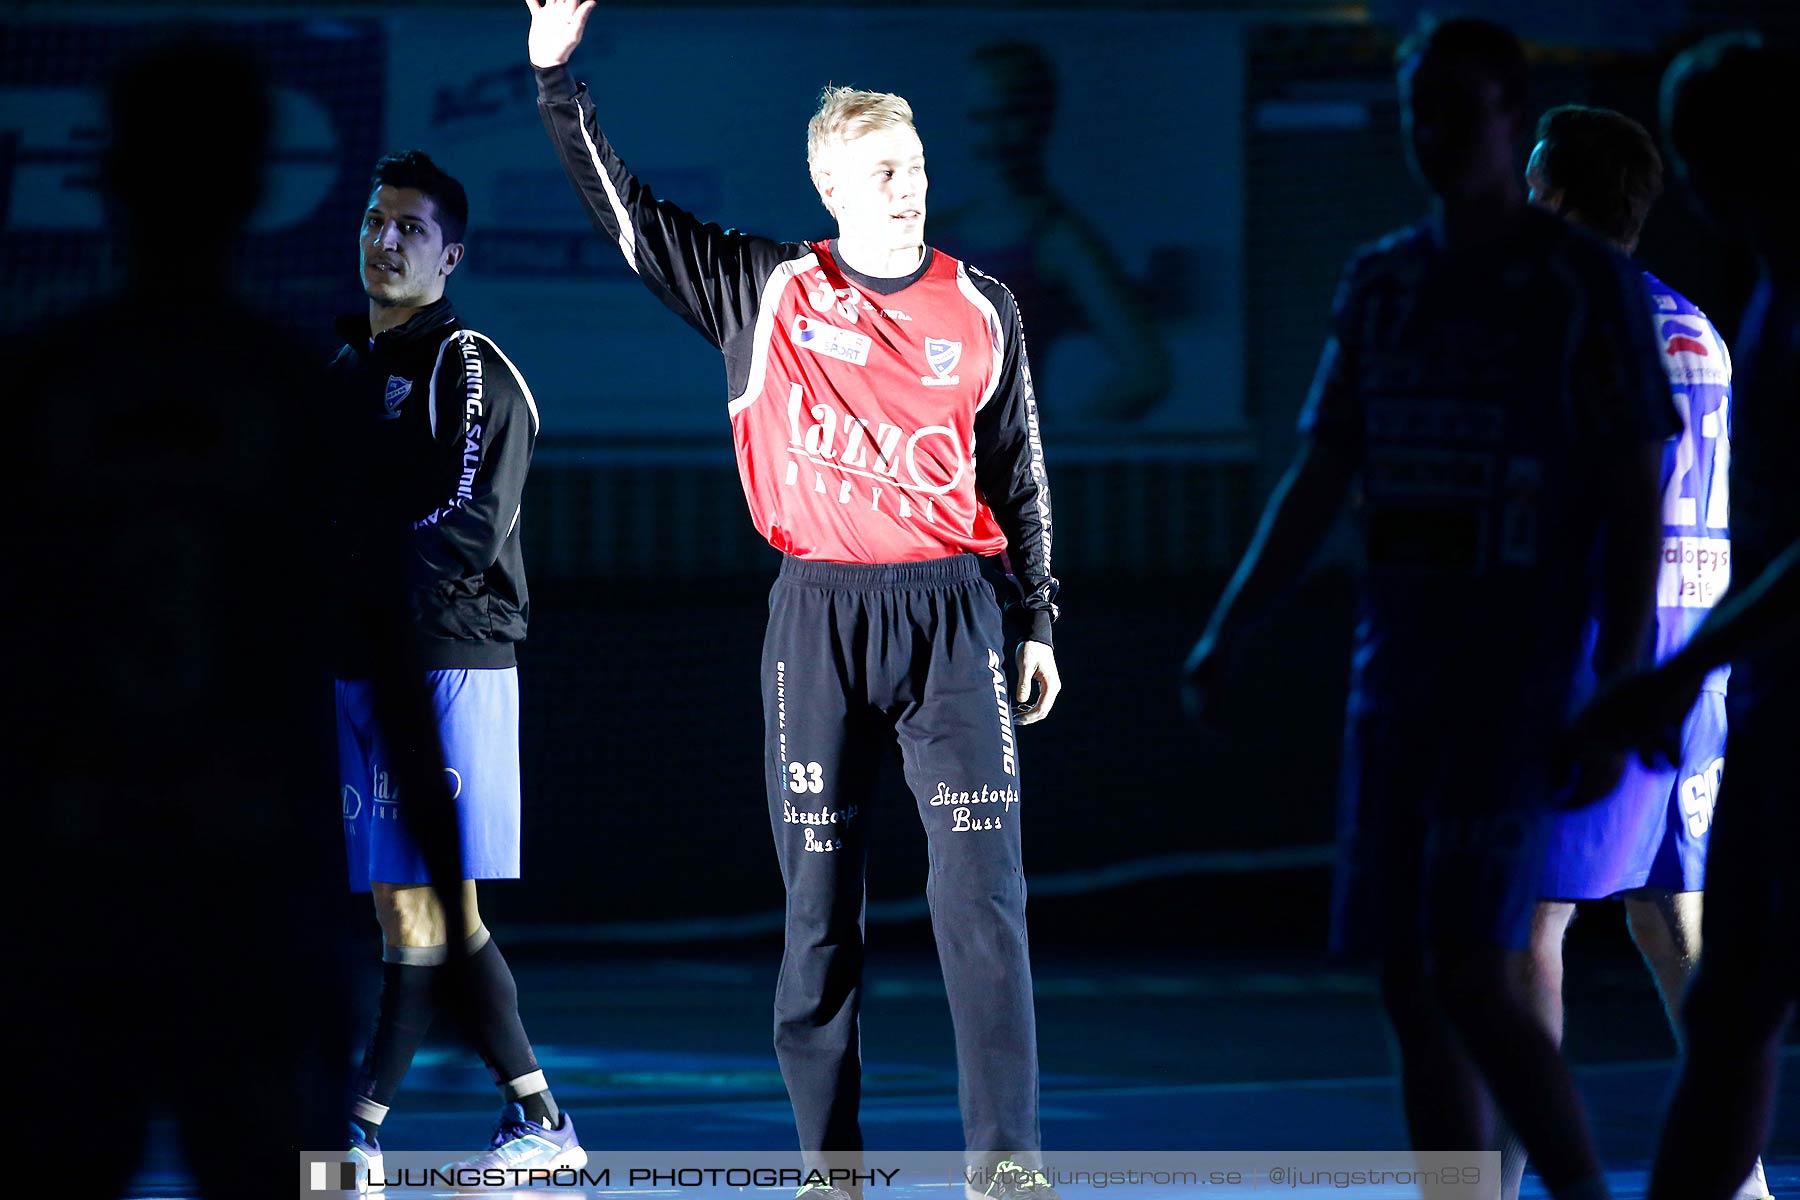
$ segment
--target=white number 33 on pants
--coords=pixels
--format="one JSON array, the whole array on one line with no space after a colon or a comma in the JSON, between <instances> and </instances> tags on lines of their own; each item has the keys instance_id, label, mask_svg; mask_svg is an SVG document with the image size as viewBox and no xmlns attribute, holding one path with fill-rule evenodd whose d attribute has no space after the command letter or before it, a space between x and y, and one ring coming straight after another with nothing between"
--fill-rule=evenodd
<instances>
[{"instance_id":1,"label":"white number 33 on pants","mask_svg":"<svg viewBox=\"0 0 1800 1200\"><path fill-rule=\"evenodd\" d=\"M788 769L791 776L788 786L794 793L822 793L824 785L821 765L817 762L802 763L796 761L788 764Z\"/></svg>"}]
</instances>

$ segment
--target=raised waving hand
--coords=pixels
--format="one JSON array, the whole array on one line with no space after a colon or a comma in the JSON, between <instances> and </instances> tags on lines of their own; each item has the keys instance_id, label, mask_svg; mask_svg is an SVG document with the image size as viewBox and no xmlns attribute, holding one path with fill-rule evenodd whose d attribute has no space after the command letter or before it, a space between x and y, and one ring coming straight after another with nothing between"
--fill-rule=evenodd
<instances>
[{"instance_id":1,"label":"raised waving hand","mask_svg":"<svg viewBox=\"0 0 1800 1200\"><path fill-rule=\"evenodd\" d=\"M529 58L535 68L549 68L567 63L582 38L586 23L598 0L524 0L531 15L531 24L528 36Z\"/></svg>"}]
</instances>

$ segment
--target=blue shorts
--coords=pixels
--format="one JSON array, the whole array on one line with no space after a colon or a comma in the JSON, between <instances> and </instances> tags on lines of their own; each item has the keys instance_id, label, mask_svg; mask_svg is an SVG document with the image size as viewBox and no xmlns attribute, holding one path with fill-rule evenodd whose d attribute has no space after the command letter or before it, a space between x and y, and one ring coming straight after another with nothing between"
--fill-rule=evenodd
<instances>
[{"instance_id":1,"label":"blue shorts","mask_svg":"<svg viewBox=\"0 0 1800 1200\"><path fill-rule=\"evenodd\" d=\"M1484 945L1515 950L1527 946L1554 784L1548 761L1549 734L1496 738L1486 721L1460 716L1456 704L1448 701L1440 718L1404 719L1379 711L1352 711L1347 728L1331 933L1333 951L1349 956L1377 958L1427 956L1434 947Z\"/></svg>"},{"instance_id":2,"label":"blue shorts","mask_svg":"<svg viewBox=\"0 0 1800 1200\"><path fill-rule=\"evenodd\" d=\"M1644 887L1678 891L1702 890L1714 805L1723 772L1726 741L1725 697L1721 692L1704 691L1683 725L1680 767L1645 768L1633 755L1616 792L1585 809L1559 813L1553 818L1540 890L1542 898L1565 900L1593 900Z\"/></svg>"},{"instance_id":3,"label":"blue shorts","mask_svg":"<svg viewBox=\"0 0 1800 1200\"><path fill-rule=\"evenodd\" d=\"M520 781L518 727L519 703L517 669L451 669L426 672L458 818L465 879L519 878L520 872ZM338 680L336 686L340 784L351 890L369 892L371 881L406 885L430 882L423 856L401 817L399 796L391 777L386 750L374 723L372 686L368 680Z\"/></svg>"}]
</instances>

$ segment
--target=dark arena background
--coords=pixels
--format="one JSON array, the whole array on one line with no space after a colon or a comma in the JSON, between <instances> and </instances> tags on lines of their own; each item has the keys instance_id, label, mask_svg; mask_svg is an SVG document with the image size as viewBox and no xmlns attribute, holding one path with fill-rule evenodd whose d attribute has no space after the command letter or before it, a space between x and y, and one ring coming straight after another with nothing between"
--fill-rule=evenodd
<instances>
[{"instance_id":1,"label":"dark arena background","mask_svg":"<svg viewBox=\"0 0 1800 1200\"><path fill-rule=\"evenodd\" d=\"M644 181L709 221L795 240L833 232L805 174L804 123L827 82L899 92L911 99L932 169L927 241L1017 283L1055 506L1056 651L1065 691L1047 722L1019 731L1046 1149L1055 1151L1403 1150L1407 1140L1374 976L1325 955L1354 582L1352 540L1340 529L1301 588L1253 636L1212 728L1183 719L1178 672L1287 461L1344 259L1357 247L1425 211L1402 150L1392 62L1397 43L1432 6L1409 0L1339 3L775 4L601 4L571 67L596 95L609 138ZM769 1001L781 960L783 896L763 793L758 657L777 557L745 517L717 354L651 297L585 219L542 132L517 0L377 4L15 3L0 15L0 336L21 338L103 296L122 271L98 184L108 74L122 56L178 29L201 29L261 61L275 90L276 124L266 196L231 262L231 283L325 361L338 349L332 318L362 311L355 235L373 161L391 149L423 148L469 188L468 253L447 291L467 325L492 337L528 380L543 421L521 514L532 623L521 656L524 879L482 886L481 910L516 970L524 1018L556 1095L593 1151L788 1151L795 1131L769 1040ZM870 815L864 1122L872 1152L960 1147L953 1041L924 899L925 837L894 755ZM1614 901L1585 905L1567 943L1567 1042L1617 1198L1643 1196L1677 1055L1659 1000ZM1508 23L1528 43L1532 114L1562 102L1616 107L1657 131L1657 82L1673 55L1710 31L1755 27L1773 39L1800 36L1800 7L1724 0L1470 1L1453 11ZM443 1028L420 1053L381 1136L388 1147L466 1152L483 1146L495 1104L479 1060ZM1750 254L1706 225L1673 179L1647 224L1636 258L1698 303L1730 343L1755 277ZM364 899L344 894L317 922L342 931L360 1037L375 1003L380 935ZM1775 1196L1800 1195L1800 1061L1791 1027L1766 1168ZM161 1101L128 1196L201 1195ZM1045 211L1074 229L1075 265L1044 263ZM293 557L295 588L332 587L324 567ZM286 1177L206 1194L285 1197ZM147 1086L134 1060L88 1087ZM118 979L117 1006L175 982ZM209 1137L247 1119L223 1093ZM183 350L184 370L206 371L205 338ZM208 180L196 180L192 220L205 221ZM43 1194L98 1195L46 1178ZM315 819L335 837L329 793ZM207 139L205 121L167 136Z\"/></svg>"}]
</instances>

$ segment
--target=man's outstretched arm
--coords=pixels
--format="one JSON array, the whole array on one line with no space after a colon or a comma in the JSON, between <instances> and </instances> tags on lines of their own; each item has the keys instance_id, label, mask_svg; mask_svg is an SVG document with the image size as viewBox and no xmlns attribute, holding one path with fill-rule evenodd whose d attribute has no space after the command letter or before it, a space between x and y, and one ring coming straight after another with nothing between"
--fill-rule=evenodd
<instances>
[{"instance_id":1,"label":"man's outstretched arm","mask_svg":"<svg viewBox=\"0 0 1800 1200\"><path fill-rule=\"evenodd\" d=\"M1219 680L1228 643L1247 626L1266 615L1277 599L1297 582L1337 518L1357 469L1357 459L1349 450L1331 441L1308 437L1275 490L1250 545L1215 608L1184 667L1184 700L1192 715L1203 715L1206 690Z\"/></svg>"},{"instance_id":2,"label":"man's outstretched arm","mask_svg":"<svg viewBox=\"0 0 1800 1200\"><path fill-rule=\"evenodd\" d=\"M1205 719L1209 692L1226 673L1232 643L1238 633L1267 614L1281 595L1298 581L1337 518L1362 462L1363 426L1357 372L1362 256L1347 265L1333 304L1333 332L1324 347L1300 421L1302 446L1272 495L1250 545L1183 666L1181 700L1191 718Z\"/></svg>"},{"instance_id":3,"label":"man's outstretched arm","mask_svg":"<svg viewBox=\"0 0 1800 1200\"><path fill-rule=\"evenodd\" d=\"M594 103L585 86L576 82L567 67L596 0L524 0L533 17L527 44L537 77L539 114L579 199L597 230L620 250L627 264L662 302L719 347L753 322L762 285L785 256L778 243L750 237L704 222L673 203L658 199L630 171L601 132Z\"/></svg>"}]
</instances>

